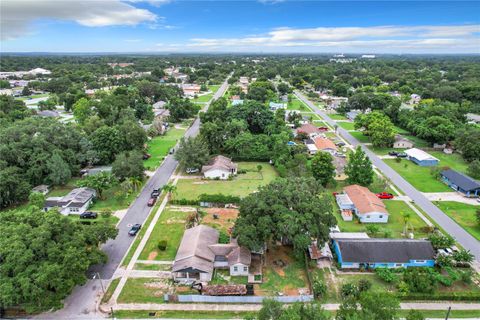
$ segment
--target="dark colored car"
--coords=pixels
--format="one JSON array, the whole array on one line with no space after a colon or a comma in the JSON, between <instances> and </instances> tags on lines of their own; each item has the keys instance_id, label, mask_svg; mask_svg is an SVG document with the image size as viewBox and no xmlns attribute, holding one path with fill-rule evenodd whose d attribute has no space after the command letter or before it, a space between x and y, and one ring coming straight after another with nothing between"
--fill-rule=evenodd
<instances>
[{"instance_id":1,"label":"dark colored car","mask_svg":"<svg viewBox=\"0 0 480 320\"><path fill-rule=\"evenodd\" d=\"M385 192L381 192L381 193L376 194L377 197L381 199L390 199L394 198L394 195L390 193Z\"/></svg>"},{"instance_id":2,"label":"dark colored car","mask_svg":"<svg viewBox=\"0 0 480 320\"><path fill-rule=\"evenodd\" d=\"M344 142L337 142L336 145L337 146L341 147L346 145L345 144Z\"/></svg>"},{"instance_id":3,"label":"dark colored car","mask_svg":"<svg viewBox=\"0 0 480 320\"><path fill-rule=\"evenodd\" d=\"M400 158L406 158L407 156L408 155L404 152L399 152L396 156Z\"/></svg>"},{"instance_id":4,"label":"dark colored car","mask_svg":"<svg viewBox=\"0 0 480 320\"><path fill-rule=\"evenodd\" d=\"M319 130L323 132L329 131L329 128L327 127L321 126L323 127L318 127Z\"/></svg>"},{"instance_id":5,"label":"dark colored car","mask_svg":"<svg viewBox=\"0 0 480 320\"><path fill-rule=\"evenodd\" d=\"M151 194L151 198L158 198L158 197L160 194L160 189L154 189Z\"/></svg>"},{"instance_id":6,"label":"dark colored car","mask_svg":"<svg viewBox=\"0 0 480 320\"><path fill-rule=\"evenodd\" d=\"M97 213L95 212L87 211L81 214L80 215L80 219L96 219L97 217Z\"/></svg>"},{"instance_id":7,"label":"dark colored car","mask_svg":"<svg viewBox=\"0 0 480 320\"><path fill-rule=\"evenodd\" d=\"M144 153L142 157L144 161L145 160L147 160L152 156L150 154L146 153Z\"/></svg>"},{"instance_id":8,"label":"dark colored car","mask_svg":"<svg viewBox=\"0 0 480 320\"><path fill-rule=\"evenodd\" d=\"M157 199L156 197L152 197L148 200L147 205L147 206L151 207L154 206L155 203Z\"/></svg>"},{"instance_id":9,"label":"dark colored car","mask_svg":"<svg viewBox=\"0 0 480 320\"><path fill-rule=\"evenodd\" d=\"M387 154L390 156L397 156L398 154L398 152L392 151Z\"/></svg>"},{"instance_id":10,"label":"dark colored car","mask_svg":"<svg viewBox=\"0 0 480 320\"><path fill-rule=\"evenodd\" d=\"M141 224L136 224L132 226L128 233L130 236L134 236L138 233L141 228Z\"/></svg>"}]
</instances>

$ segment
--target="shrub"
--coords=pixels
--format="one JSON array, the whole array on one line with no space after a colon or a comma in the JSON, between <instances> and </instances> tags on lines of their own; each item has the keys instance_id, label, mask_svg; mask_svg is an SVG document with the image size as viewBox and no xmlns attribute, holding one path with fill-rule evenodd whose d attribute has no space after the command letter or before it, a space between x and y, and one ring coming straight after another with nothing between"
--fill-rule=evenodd
<instances>
[{"instance_id":1,"label":"shrub","mask_svg":"<svg viewBox=\"0 0 480 320\"><path fill-rule=\"evenodd\" d=\"M379 278L388 283L395 283L399 281L399 279L398 275L393 272L394 271L386 268L376 268L375 271L379 277Z\"/></svg>"},{"instance_id":2,"label":"shrub","mask_svg":"<svg viewBox=\"0 0 480 320\"><path fill-rule=\"evenodd\" d=\"M325 295L327 291L327 287L323 280L319 279L320 278L315 278L313 282L313 293L315 297L315 298L319 299L325 296Z\"/></svg>"},{"instance_id":3,"label":"shrub","mask_svg":"<svg viewBox=\"0 0 480 320\"><path fill-rule=\"evenodd\" d=\"M405 319L408 320L424 320L425 318L421 312L417 310L411 309L407 315Z\"/></svg>"},{"instance_id":4,"label":"shrub","mask_svg":"<svg viewBox=\"0 0 480 320\"><path fill-rule=\"evenodd\" d=\"M372 286L372 284L369 280L365 279L361 279L358 284L358 288L360 292L368 291Z\"/></svg>"},{"instance_id":5,"label":"shrub","mask_svg":"<svg viewBox=\"0 0 480 320\"><path fill-rule=\"evenodd\" d=\"M160 251L165 251L167 247L168 242L166 241L168 240L163 240L159 241L159 242L157 246Z\"/></svg>"},{"instance_id":6,"label":"shrub","mask_svg":"<svg viewBox=\"0 0 480 320\"><path fill-rule=\"evenodd\" d=\"M230 237L226 232L222 231L220 231L219 236L219 243L222 244L226 244L230 243Z\"/></svg>"},{"instance_id":7,"label":"shrub","mask_svg":"<svg viewBox=\"0 0 480 320\"><path fill-rule=\"evenodd\" d=\"M438 280L438 274L435 270L428 268L409 268L404 271L404 281L408 284L410 292L414 293L418 292L419 293L431 293L435 290Z\"/></svg>"},{"instance_id":8,"label":"shrub","mask_svg":"<svg viewBox=\"0 0 480 320\"><path fill-rule=\"evenodd\" d=\"M345 283L347 284L343 284L341 288L341 294L342 298L355 297L357 297L359 293L359 289L358 288L355 284L351 283Z\"/></svg>"},{"instance_id":9,"label":"shrub","mask_svg":"<svg viewBox=\"0 0 480 320\"><path fill-rule=\"evenodd\" d=\"M472 271L468 270L460 272L460 278L463 282L467 284L471 284L472 283L472 279L473 275Z\"/></svg>"}]
</instances>

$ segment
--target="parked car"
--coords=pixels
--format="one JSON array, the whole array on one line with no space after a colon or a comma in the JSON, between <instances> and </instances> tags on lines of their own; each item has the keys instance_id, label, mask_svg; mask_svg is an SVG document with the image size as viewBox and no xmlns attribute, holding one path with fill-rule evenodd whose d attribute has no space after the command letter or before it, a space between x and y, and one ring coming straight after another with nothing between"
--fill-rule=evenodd
<instances>
[{"instance_id":1,"label":"parked car","mask_svg":"<svg viewBox=\"0 0 480 320\"><path fill-rule=\"evenodd\" d=\"M150 154L146 153L144 153L142 157L144 161L145 160L146 160L150 158L152 156Z\"/></svg>"},{"instance_id":2,"label":"parked car","mask_svg":"<svg viewBox=\"0 0 480 320\"><path fill-rule=\"evenodd\" d=\"M199 172L199 169L197 168L187 168L186 171L187 174L191 174Z\"/></svg>"},{"instance_id":3,"label":"parked car","mask_svg":"<svg viewBox=\"0 0 480 320\"><path fill-rule=\"evenodd\" d=\"M152 197L148 200L147 205L147 206L151 207L155 205L157 199L156 197Z\"/></svg>"},{"instance_id":4,"label":"parked car","mask_svg":"<svg viewBox=\"0 0 480 320\"><path fill-rule=\"evenodd\" d=\"M406 158L407 156L408 155L404 152L399 152L396 156L399 158Z\"/></svg>"},{"instance_id":5,"label":"parked car","mask_svg":"<svg viewBox=\"0 0 480 320\"><path fill-rule=\"evenodd\" d=\"M134 224L131 228L128 233L130 236L134 236L138 233L141 228L141 224Z\"/></svg>"},{"instance_id":6,"label":"parked car","mask_svg":"<svg viewBox=\"0 0 480 320\"><path fill-rule=\"evenodd\" d=\"M174 154L175 150L176 149L172 148L169 150L169 154L172 154L170 155Z\"/></svg>"},{"instance_id":7,"label":"parked car","mask_svg":"<svg viewBox=\"0 0 480 320\"><path fill-rule=\"evenodd\" d=\"M381 199L390 199L394 198L394 195L390 193L385 192L381 192L381 193L376 194L377 197Z\"/></svg>"},{"instance_id":8,"label":"parked car","mask_svg":"<svg viewBox=\"0 0 480 320\"><path fill-rule=\"evenodd\" d=\"M398 152L394 151L392 151L387 154L390 156L397 156L398 154Z\"/></svg>"},{"instance_id":9,"label":"parked car","mask_svg":"<svg viewBox=\"0 0 480 320\"><path fill-rule=\"evenodd\" d=\"M341 147L346 145L345 144L345 143L341 141L339 142L337 142L336 145L337 146Z\"/></svg>"},{"instance_id":10,"label":"parked car","mask_svg":"<svg viewBox=\"0 0 480 320\"><path fill-rule=\"evenodd\" d=\"M160 189L154 189L151 194L151 198L158 198L158 197L160 194Z\"/></svg>"},{"instance_id":11,"label":"parked car","mask_svg":"<svg viewBox=\"0 0 480 320\"><path fill-rule=\"evenodd\" d=\"M333 192L332 195L335 196L339 194L338 192Z\"/></svg>"},{"instance_id":12,"label":"parked car","mask_svg":"<svg viewBox=\"0 0 480 320\"><path fill-rule=\"evenodd\" d=\"M346 154L341 152L337 152L335 155L338 157L342 158L346 158Z\"/></svg>"},{"instance_id":13,"label":"parked car","mask_svg":"<svg viewBox=\"0 0 480 320\"><path fill-rule=\"evenodd\" d=\"M330 129L328 127L322 126L323 127L319 127L317 128L321 131L327 131Z\"/></svg>"},{"instance_id":14,"label":"parked car","mask_svg":"<svg viewBox=\"0 0 480 320\"><path fill-rule=\"evenodd\" d=\"M80 215L80 219L96 219L97 217L97 213L95 212L87 211L81 214Z\"/></svg>"}]
</instances>

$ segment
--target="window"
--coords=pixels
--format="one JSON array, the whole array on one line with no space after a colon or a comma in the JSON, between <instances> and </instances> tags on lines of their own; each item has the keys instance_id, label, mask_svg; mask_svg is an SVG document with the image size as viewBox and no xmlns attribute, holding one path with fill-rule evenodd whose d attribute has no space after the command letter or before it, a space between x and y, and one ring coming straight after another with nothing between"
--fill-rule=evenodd
<instances>
[{"instance_id":1,"label":"window","mask_svg":"<svg viewBox=\"0 0 480 320\"><path fill-rule=\"evenodd\" d=\"M415 260L412 262L422 264L426 263L426 260Z\"/></svg>"},{"instance_id":2,"label":"window","mask_svg":"<svg viewBox=\"0 0 480 320\"><path fill-rule=\"evenodd\" d=\"M243 269L244 272L248 272L248 267L246 266L244 266Z\"/></svg>"},{"instance_id":3,"label":"window","mask_svg":"<svg viewBox=\"0 0 480 320\"><path fill-rule=\"evenodd\" d=\"M369 219L370 219L370 215L367 215L366 218Z\"/></svg>"},{"instance_id":4,"label":"window","mask_svg":"<svg viewBox=\"0 0 480 320\"><path fill-rule=\"evenodd\" d=\"M237 266L233 266L235 267L233 268L234 272L238 272L238 267Z\"/></svg>"},{"instance_id":5,"label":"window","mask_svg":"<svg viewBox=\"0 0 480 320\"><path fill-rule=\"evenodd\" d=\"M395 267L403 267L403 264L399 263L395 264Z\"/></svg>"},{"instance_id":6,"label":"window","mask_svg":"<svg viewBox=\"0 0 480 320\"><path fill-rule=\"evenodd\" d=\"M383 218L383 215L380 215L379 217L380 219Z\"/></svg>"}]
</instances>

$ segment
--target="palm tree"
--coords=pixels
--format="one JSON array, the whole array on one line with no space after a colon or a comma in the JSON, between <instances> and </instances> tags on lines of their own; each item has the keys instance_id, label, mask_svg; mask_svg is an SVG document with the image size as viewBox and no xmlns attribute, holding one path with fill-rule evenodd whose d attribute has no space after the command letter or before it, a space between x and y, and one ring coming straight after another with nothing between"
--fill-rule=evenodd
<instances>
[{"instance_id":1,"label":"palm tree","mask_svg":"<svg viewBox=\"0 0 480 320\"><path fill-rule=\"evenodd\" d=\"M164 185L162 189L169 194L170 198L173 199L173 194L175 194L177 189L177 186L170 184L166 184L168 185Z\"/></svg>"},{"instance_id":2,"label":"palm tree","mask_svg":"<svg viewBox=\"0 0 480 320\"><path fill-rule=\"evenodd\" d=\"M142 180L136 177L131 177L127 179L132 187L133 190L136 191L140 188L142 184Z\"/></svg>"},{"instance_id":3,"label":"palm tree","mask_svg":"<svg viewBox=\"0 0 480 320\"><path fill-rule=\"evenodd\" d=\"M405 236L407 236L408 228L408 226L410 223L411 214L408 212L402 212L402 215L404 223L404 228L403 232Z\"/></svg>"}]
</instances>

